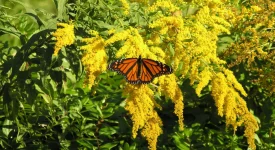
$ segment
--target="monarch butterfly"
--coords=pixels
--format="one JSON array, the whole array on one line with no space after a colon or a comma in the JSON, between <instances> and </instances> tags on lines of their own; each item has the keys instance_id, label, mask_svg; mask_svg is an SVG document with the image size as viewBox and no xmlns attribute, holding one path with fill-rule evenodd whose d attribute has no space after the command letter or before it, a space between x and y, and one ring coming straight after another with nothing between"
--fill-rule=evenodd
<instances>
[{"instance_id":1,"label":"monarch butterfly","mask_svg":"<svg viewBox=\"0 0 275 150\"><path fill-rule=\"evenodd\" d=\"M114 71L115 71L123 75L126 79L126 81L132 84L146 84L152 82L153 79L158 76L166 74L170 74L173 72L171 67L170 67L165 64L161 63L161 62L149 59L144 59L139 56L139 58L129 58L117 60L109 64L108 69Z\"/></svg>"}]
</instances>

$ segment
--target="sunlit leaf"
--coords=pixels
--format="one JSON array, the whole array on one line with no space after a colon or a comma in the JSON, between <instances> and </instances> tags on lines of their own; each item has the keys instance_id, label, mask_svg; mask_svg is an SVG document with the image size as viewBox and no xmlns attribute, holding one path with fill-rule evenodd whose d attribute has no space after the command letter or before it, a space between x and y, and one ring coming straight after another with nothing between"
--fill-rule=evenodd
<instances>
[{"instance_id":1,"label":"sunlit leaf","mask_svg":"<svg viewBox=\"0 0 275 150\"><path fill-rule=\"evenodd\" d=\"M116 143L109 143L105 144L99 147L101 148L99 149L110 150L116 146L118 144Z\"/></svg>"},{"instance_id":2,"label":"sunlit leaf","mask_svg":"<svg viewBox=\"0 0 275 150\"><path fill-rule=\"evenodd\" d=\"M101 135L112 135L116 133L117 132L114 128L107 126L105 126L101 128L99 132Z\"/></svg>"},{"instance_id":3,"label":"sunlit leaf","mask_svg":"<svg viewBox=\"0 0 275 150\"><path fill-rule=\"evenodd\" d=\"M2 132L8 137L9 133L12 131L12 127L13 121L8 119L5 119L4 123L3 124Z\"/></svg>"}]
</instances>

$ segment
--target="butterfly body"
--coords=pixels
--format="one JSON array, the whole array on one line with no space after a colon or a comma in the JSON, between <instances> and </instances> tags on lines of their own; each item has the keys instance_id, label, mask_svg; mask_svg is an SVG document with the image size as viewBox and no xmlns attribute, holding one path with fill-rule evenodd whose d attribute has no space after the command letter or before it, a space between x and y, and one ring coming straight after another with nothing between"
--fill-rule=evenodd
<instances>
[{"instance_id":1,"label":"butterfly body","mask_svg":"<svg viewBox=\"0 0 275 150\"><path fill-rule=\"evenodd\" d=\"M132 84L146 84L152 82L155 77L166 74L171 74L172 72L172 68L158 61L157 61L150 59L144 59L139 56L139 58L128 58L115 61L109 64L108 69L115 71L123 75L126 79L126 81Z\"/></svg>"}]
</instances>

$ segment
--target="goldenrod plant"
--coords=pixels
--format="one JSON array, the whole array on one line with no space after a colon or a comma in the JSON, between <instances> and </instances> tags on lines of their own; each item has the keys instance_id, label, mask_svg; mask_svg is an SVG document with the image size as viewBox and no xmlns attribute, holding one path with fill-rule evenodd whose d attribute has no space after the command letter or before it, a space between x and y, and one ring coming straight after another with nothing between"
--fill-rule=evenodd
<instances>
[{"instance_id":1,"label":"goldenrod plant","mask_svg":"<svg viewBox=\"0 0 275 150\"><path fill-rule=\"evenodd\" d=\"M0 147L4 149L16 148L67 149L189 149L262 149L272 149L275 141L266 137L275 136L272 125L275 116L271 108L264 108L274 106L274 70L273 72L274 15L275 1L253 1L203 0L118 0L89 0L79 1L53 0L50 8L38 8L29 0L25 3L15 0L9 0L0 4L4 11L0 12L1 34L0 70L1 74L0 90L1 90L2 137L0 141ZM123 59L140 57L158 61L160 75L147 84L127 82L128 75L132 68L139 74L144 71L154 77L154 70L143 64L136 64L143 67L126 66L122 75L107 69L109 64L115 60L121 63ZM250 95L253 88L260 88L265 91L256 96L264 99L259 103ZM166 75L163 69L166 65L172 68ZM262 130L261 124L267 128Z\"/></svg>"}]
</instances>

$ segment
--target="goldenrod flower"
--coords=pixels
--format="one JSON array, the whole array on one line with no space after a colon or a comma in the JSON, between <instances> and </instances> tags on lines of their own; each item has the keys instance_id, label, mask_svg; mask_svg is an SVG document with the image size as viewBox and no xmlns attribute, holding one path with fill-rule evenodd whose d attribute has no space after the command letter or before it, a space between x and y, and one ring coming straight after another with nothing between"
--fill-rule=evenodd
<instances>
[{"instance_id":1,"label":"goldenrod flower","mask_svg":"<svg viewBox=\"0 0 275 150\"><path fill-rule=\"evenodd\" d=\"M149 25L150 28L160 28L160 34L165 34L169 31L170 31L169 33L173 35L174 34L178 32L176 31L183 27L183 22L182 18L177 17L173 16L168 16L170 17L164 17L160 18Z\"/></svg>"},{"instance_id":2,"label":"goldenrod flower","mask_svg":"<svg viewBox=\"0 0 275 150\"><path fill-rule=\"evenodd\" d=\"M59 23L58 22L57 26L60 26L64 28L59 28L52 34L55 38L56 36L56 41L57 41L55 45L54 51L54 55L57 55L60 50L63 46L67 46L73 44L75 39L74 30L74 26L73 24Z\"/></svg>"},{"instance_id":3,"label":"goldenrod flower","mask_svg":"<svg viewBox=\"0 0 275 150\"><path fill-rule=\"evenodd\" d=\"M149 11L154 12L160 8L165 9L169 10L167 11L171 13L176 11L180 9L175 5L174 5L172 1L168 0L157 0L153 5L148 8Z\"/></svg>"},{"instance_id":4,"label":"goldenrod flower","mask_svg":"<svg viewBox=\"0 0 275 150\"><path fill-rule=\"evenodd\" d=\"M256 149L256 147L254 141L254 134L258 129L259 128L257 122L253 116L248 110L245 102L236 90L240 91L245 97L246 94L242 87L235 82L236 79L232 75L230 71L226 70L224 70L226 76L222 73L216 73L218 74L212 76L212 95L215 101L215 103L218 109L218 114L221 116L225 115L226 121L226 125L229 126L231 125L233 127L234 131L236 131L238 126L244 125L245 129L245 135L247 139L249 145L251 149Z\"/></svg>"},{"instance_id":5,"label":"goldenrod flower","mask_svg":"<svg viewBox=\"0 0 275 150\"><path fill-rule=\"evenodd\" d=\"M255 12L261 11L262 10L259 6L255 5L251 6L251 9Z\"/></svg>"},{"instance_id":6,"label":"goldenrod flower","mask_svg":"<svg viewBox=\"0 0 275 150\"><path fill-rule=\"evenodd\" d=\"M178 86L176 81L177 77L173 74L169 75L164 77L164 76L159 77L159 79L158 81L160 85L158 89L159 89L159 91L164 93L164 94L170 98L175 105L174 112L178 117L178 121L180 129L181 130L183 130L183 119L184 121L183 114L184 105L183 100L183 95L180 88Z\"/></svg>"},{"instance_id":7,"label":"goldenrod flower","mask_svg":"<svg viewBox=\"0 0 275 150\"><path fill-rule=\"evenodd\" d=\"M105 41L106 45L109 45L115 43L115 42L127 39L129 34L130 34L130 30L126 30L116 33L111 37ZM109 31L111 32L109 33L114 33L113 29Z\"/></svg>"},{"instance_id":8,"label":"goldenrod flower","mask_svg":"<svg viewBox=\"0 0 275 150\"><path fill-rule=\"evenodd\" d=\"M126 110L128 110L132 117L133 125L132 134L135 139L138 129L141 129L141 133L147 140L149 144L150 149L156 149L157 138L162 132L161 128L162 124L160 119L154 109L157 108L162 108L153 100L153 91L146 85L133 85L127 84L127 85L124 91L125 95L129 95L126 101ZM130 57L137 57L140 55L144 58L149 58L157 60L164 62L166 54L156 43L149 47L144 40L138 29L130 27L129 29L119 32L114 33L110 38L105 41L106 45L109 45L115 42L120 41L124 41L123 46L116 52L116 57L120 57L125 56L126 58ZM161 91L171 98L175 104L175 113L179 118L179 124L181 129L183 129L183 97L181 92L179 88L176 83L176 77L171 75L170 79L167 75L168 78L162 78L165 80L159 80L155 79L155 81L159 81Z\"/></svg>"},{"instance_id":9,"label":"goldenrod flower","mask_svg":"<svg viewBox=\"0 0 275 150\"><path fill-rule=\"evenodd\" d=\"M181 8L185 1L173 0L157 0L147 9L149 13L154 15L151 22L147 26L151 30L140 32L140 28L128 27L130 28L119 32L109 31L113 35L105 41L105 47L119 41L124 44L116 53L116 57L136 58L140 55L144 58L149 58L166 63L172 63L173 69L180 71L182 77L189 77L191 85L197 84L196 92L199 97L203 88L207 86L210 82L211 86L209 87L212 91L212 95L218 110L218 115L226 117L226 126L232 126L235 131L238 126L244 125L247 139L250 147L254 148L253 134L258 128L257 123L248 110L244 101L241 96L247 95L242 86L237 81L235 77L231 71L222 67L226 62L220 59L217 55L217 43L221 34L230 34L229 29L231 27L230 20L238 21L238 18L224 5L224 1L216 0L192 0L191 4L196 6L197 10L189 16L183 16ZM135 138L139 129L149 143L149 149L156 149L157 138L162 132L161 128L162 123L154 109L160 107L153 99L153 91L146 85L131 85L127 84L123 94L128 95L126 102L126 109L130 112L133 123L132 135ZM177 84L177 77L173 74L169 75L156 78L153 83L159 85L158 90L166 96L170 98L175 105L174 113L178 116L179 127L183 130L183 110L184 106L183 99L183 94ZM259 46L257 51L262 52Z\"/></svg>"},{"instance_id":10,"label":"goldenrod flower","mask_svg":"<svg viewBox=\"0 0 275 150\"><path fill-rule=\"evenodd\" d=\"M224 105L222 106L224 110L226 120L226 124L227 126L232 125L234 130L235 131L236 131L238 126L240 126L237 123L237 115L235 110L233 110L237 108L237 103L236 98L238 97L236 91L235 91L231 88L229 87L225 90L227 90L226 97L225 95L223 102L224 100ZM222 88L224 87L219 87Z\"/></svg>"},{"instance_id":11,"label":"goldenrod flower","mask_svg":"<svg viewBox=\"0 0 275 150\"><path fill-rule=\"evenodd\" d=\"M152 150L156 150L157 144L157 139L159 135L163 132L161 128L162 124L162 122L159 116L158 116L157 112L153 112L153 116L146 122L144 128L143 128L141 133L143 137L145 137L149 144L148 148Z\"/></svg>"},{"instance_id":12,"label":"goldenrod flower","mask_svg":"<svg viewBox=\"0 0 275 150\"><path fill-rule=\"evenodd\" d=\"M129 14L129 10L130 8L129 3L125 0L120 0L120 1L122 4L122 6L124 10L124 14L127 15Z\"/></svg>"},{"instance_id":13,"label":"goldenrod flower","mask_svg":"<svg viewBox=\"0 0 275 150\"><path fill-rule=\"evenodd\" d=\"M240 92L242 92L240 93L244 96L247 96L247 94L240 83L238 82L233 73L233 72L227 69L223 69L223 71L226 76L227 80L229 84L230 85L234 86L234 88Z\"/></svg>"},{"instance_id":14,"label":"goldenrod flower","mask_svg":"<svg viewBox=\"0 0 275 150\"><path fill-rule=\"evenodd\" d=\"M85 52L82 58L82 62L85 67L85 69L87 73L87 82L86 80L87 85L89 88L94 85L94 82L97 76L102 72L106 70L107 66L107 56L105 50L105 45L104 40L103 38L99 36L98 32L94 31L91 31L91 35L95 36L95 37L83 39L84 40L82 41L87 43L87 45L81 47L82 50L85 50Z\"/></svg>"},{"instance_id":15,"label":"goldenrod flower","mask_svg":"<svg viewBox=\"0 0 275 150\"><path fill-rule=\"evenodd\" d=\"M198 77L199 82L196 88L196 93L199 97L200 96L202 89L207 86L212 77L213 76L211 71L210 71L208 67L205 67L203 71L199 73L199 79Z\"/></svg>"},{"instance_id":16,"label":"goldenrod flower","mask_svg":"<svg viewBox=\"0 0 275 150\"><path fill-rule=\"evenodd\" d=\"M115 33L117 31L113 28L109 30L108 29L108 34L111 35Z\"/></svg>"},{"instance_id":17,"label":"goldenrod flower","mask_svg":"<svg viewBox=\"0 0 275 150\"><path fill-rule=\"evenodd\" d=\"M149 48L144 41L138 30L138 29L130 27L131 28L120 32L115 33L113 36L106 40L106 45L109 45L115 42L120 41L125 41L123 46L117 51L116 56L116 57L120 58L120 57L124 56L127 58L132 58L132 57L136 58L140 55L144 58L158 59L156 55L161 54L163 53L161 49L154 48L154 52L150 52Z\"/></svg>"},{"instance_id":18,"label":"goldenrod flower","mask_svg":"<svg viewBox=\"0 0 275 150\"><path fill-rule=\"evenodd\" d=\"M126 100L126 105L125 109L130 113L133 123L132 134L133 138L135 138L139 129L141 129L142 134L147 140L149 144L149 148L154 149L156 148L157 138L162 132L161 125L162 127L162 122L157 114L155 110L156 104L153 97L154 97L153 92L147 85L135 85L127 84L123 93L129 97Z\"/></svg>"},{"instance_id":19,"label":"goldenrod flower","mask_svg":"<svg viewBox=\"0 0 275 150\"><path fill-rule=\"evenodd\" d=\"M222 117L224 114L224 100L227 94L228 88L225 76L221 73L217 73L212 79L211 84L212 82L212 96L215 101L215 104L218 110L218 115L220 115Z\"/></svg>"}]
</instances>

